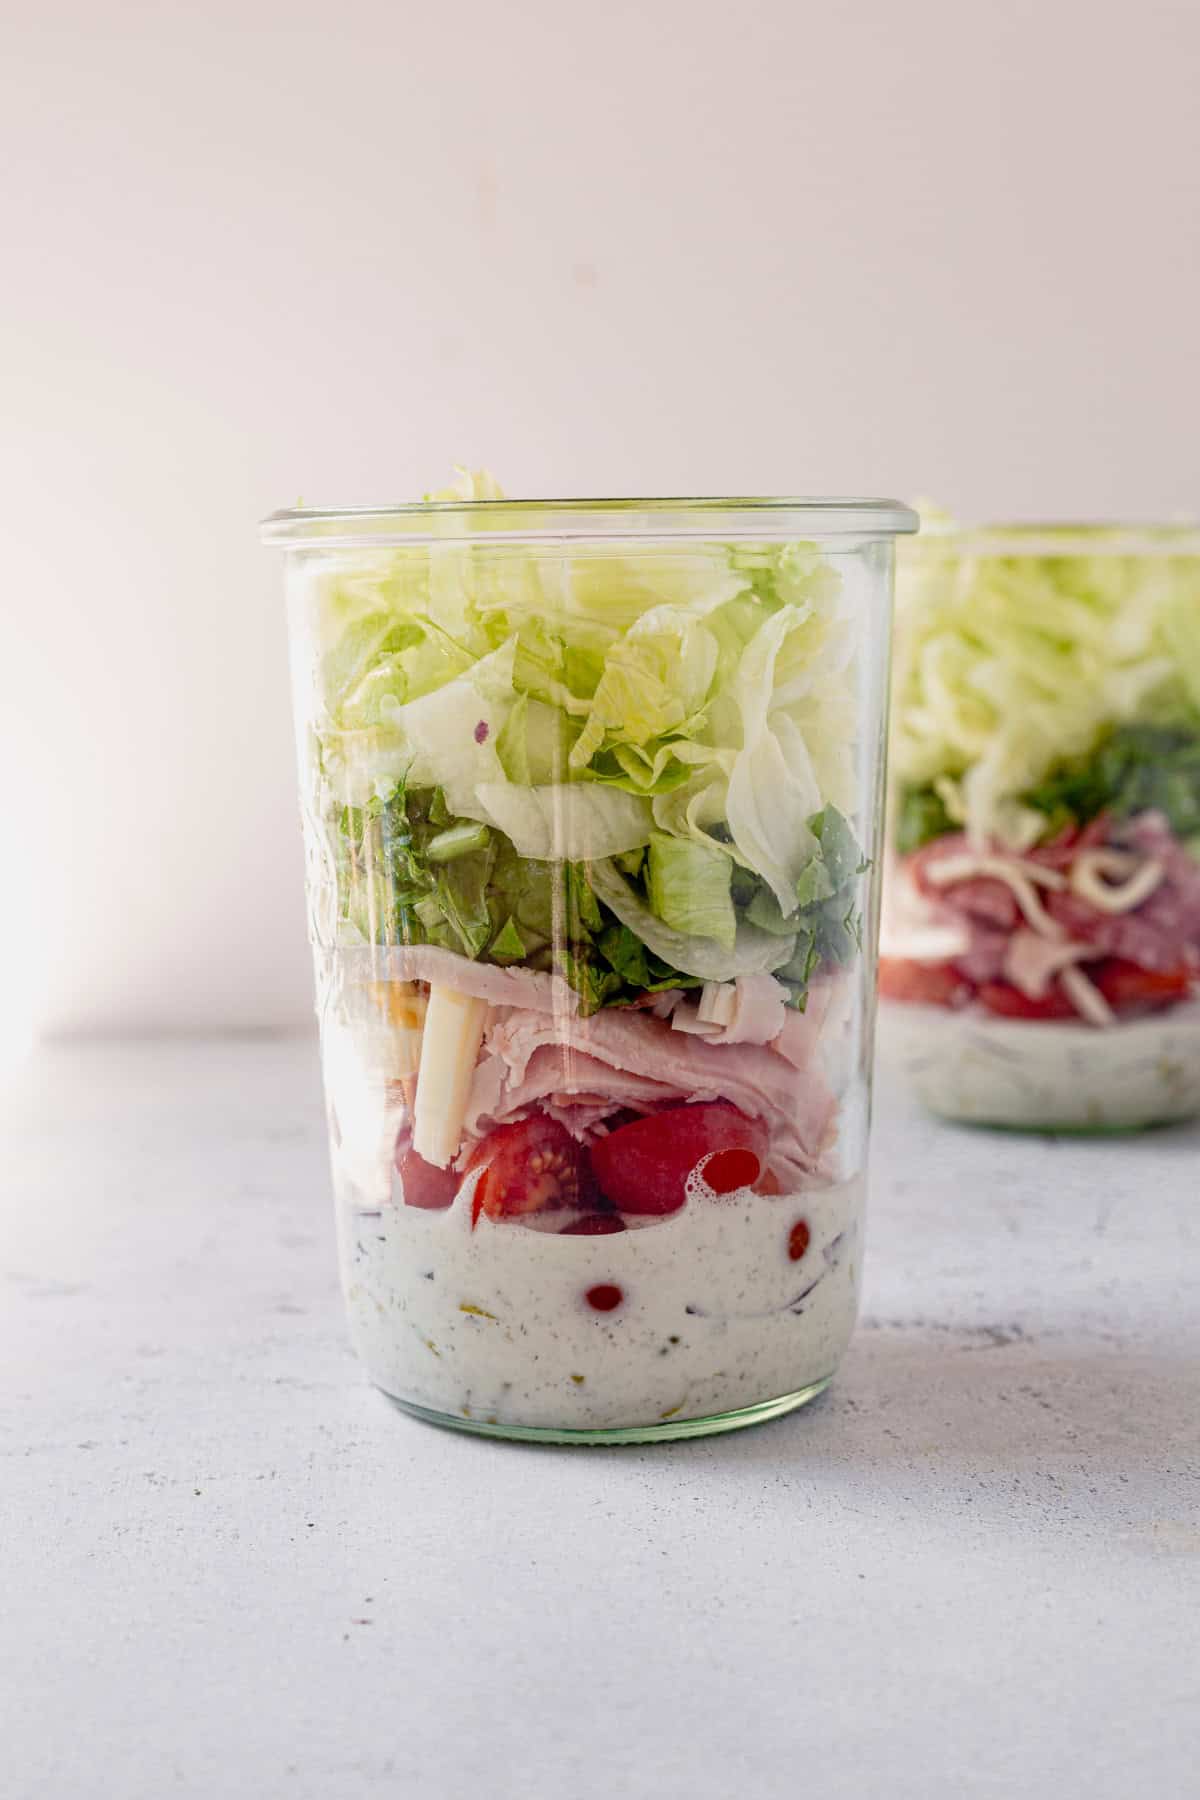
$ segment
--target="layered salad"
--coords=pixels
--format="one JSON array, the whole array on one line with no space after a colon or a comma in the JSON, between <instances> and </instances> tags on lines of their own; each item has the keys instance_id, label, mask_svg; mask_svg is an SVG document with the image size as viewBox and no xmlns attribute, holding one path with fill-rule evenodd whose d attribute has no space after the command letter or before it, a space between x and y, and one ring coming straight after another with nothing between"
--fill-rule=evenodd
<instances>
[{"instance_id":1,"label":"layered salad","mask_svg":"<svg viewBox=\"0 0 1200 1800\"><path fill-rule=\"evenodd\" d=\"M1034 529L962 535L944 527L912 553L899 587L888 884L879 985L890 1007L889 1031L928 1105L949 1116L1012 1125L1126 1127L1200 1112L1200 552L1189 533Z\"/></svg>"},{"instance_id":2,"label":"layered salad","mask_svg":"<svg viewBox=\"0 0 1200 1800\"><path fill-rule=\"evenodd\" d=\"M851 1331L856 1299L870 1013L862 965L877 741L861 741L864 589L812 544L438 539L306 552L292 572L312 919L344 1274L354 1340L376 1382L413 1408L495 1429L608 1430L696 1420L795 1395L828 1378ZM469 475L442 499L478 502L496 490Z\"/></svg>"}]
</instances>

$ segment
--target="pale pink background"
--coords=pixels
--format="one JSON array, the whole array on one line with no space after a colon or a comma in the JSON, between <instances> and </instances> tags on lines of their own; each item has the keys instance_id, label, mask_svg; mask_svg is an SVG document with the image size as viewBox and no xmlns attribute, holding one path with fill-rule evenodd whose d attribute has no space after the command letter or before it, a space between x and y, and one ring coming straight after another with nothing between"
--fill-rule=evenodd
<instances>
[{"instance_id":1,"label":"pale pink background","mask_svg":"<svg viewBox=\"0 0 1200 1800\"><path fill-rule=\"evenodd\" d=\"M53 1029L291 1024L309 1013L278 568L256 544L255 518L280 503L385 500L420 493L458 459L489 462L514 493L854 491L933 496L967 515L1168 515L1197 506L1200 136L1200 8L1189 2L824 4L525 0L504 4L37 4L8 10L0 69L3 236L3 774L6 808L0 986L9 1010Z\"/></svg>"}]
</instances>

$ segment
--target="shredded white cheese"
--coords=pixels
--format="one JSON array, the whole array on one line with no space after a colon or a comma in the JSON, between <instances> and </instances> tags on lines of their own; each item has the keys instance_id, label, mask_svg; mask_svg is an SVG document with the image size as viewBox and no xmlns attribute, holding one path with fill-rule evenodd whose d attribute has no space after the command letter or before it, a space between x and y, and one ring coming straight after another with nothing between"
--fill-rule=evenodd
<instances>
[{"instance_id":1,"label":"shredded white cheese","mask_svg":"<svg viewBox=\"0 0 1200 1800\"><path fill-rule=\"evenodd\" d=\"M1165 875L1165 866L1156 859L1140 860L1118 850L1100 848L1081 852L1074 862L1071 872L1071 889L1079 897L1106 914L1122 914L1142 904L1159 886Z\"/></svg>"},{"instance_id":2,"label":"shredded white cheese","mask_svg":"<svg viewBox=\"0 0 1200 1800\"><path fill-rule=\"evenodd\" d=\"M1063 928L1044 910L1037 892L1037 885L1057 891L1067 888L1067 880L1060 872L1035 863L982 854L964 854L930 862L923 876L931 886L942 888L981 876L999 880L1012 891L1027 922L1044 937L1058 939L1064 936Z\"/></svg>"},{"instance_id":3,"label":"shredded white cheese","mask_svg":"<svg viewBox=\"0 0 1200 1800\"><path fill-rule=\"evenodd\" d=\"M1115 1024L1115 1015L1099 990L1079 967L1065 967L1058 976L1065 991L1080 1014L1087 1022L1104 1029Z\"/></svg>"}]
</instances>

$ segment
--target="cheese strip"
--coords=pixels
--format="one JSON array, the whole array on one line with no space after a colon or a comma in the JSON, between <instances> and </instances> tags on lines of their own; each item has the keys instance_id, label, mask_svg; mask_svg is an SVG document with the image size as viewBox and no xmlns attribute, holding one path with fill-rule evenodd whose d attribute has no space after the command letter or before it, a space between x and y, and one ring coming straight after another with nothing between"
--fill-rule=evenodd
<instances>
[{"instance_id":1,"label":"cheese strip","mask_svg":"<svg viewBox=\"0 0 1200 1800\"><path fill-rule=\"evenodd\" d=\"M1160 885L1166 874L1164 863L1156 859L1140 860L1125 853L1101 848L1083 853L1075 859L1071 874L1071 888L1077 895L1102 912L1113 915L1129 911L1142 904Z\"/></svg>"},{"instance_id":2,"label":"cheese strip","mask_svg":"<svg viewBox=\"0 0 1200 1800\"><path fill-rule=\"evenodd\" d=\"M438 1167L447 1167L459 1148L470 1089L488 1012L487 1002L437 984L431 986L426 1013L414 1113L413 1148L424 1160Z\"/></svg>"},{"instance_id":3,"label":"cheese strip","mask_svg":"<svg viewBox=\"0 0 1200 1800\"><path fill-rule=\"evenodd\" d=\"M1113 1026L1116 1022L1114 1013L1100 991L1079 967L1069 967L1062 970L1059 977L1063 987L1077 1010L1086 1022L1101 1028Z\"/></svg>"}]
</instances>

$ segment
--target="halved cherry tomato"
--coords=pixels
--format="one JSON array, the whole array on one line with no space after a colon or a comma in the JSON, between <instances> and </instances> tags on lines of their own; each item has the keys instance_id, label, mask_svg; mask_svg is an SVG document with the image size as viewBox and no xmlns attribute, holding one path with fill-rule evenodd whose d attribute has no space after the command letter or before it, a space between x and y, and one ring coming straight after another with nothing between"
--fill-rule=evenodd
<instances>
[{"instance_id":1,"label":"halved cherry tomato","mask_svg":"<svg viewBox=\"0 0 1200 1800\"><path fill-rule=\"evenodd\" d=\"M998 981L981 984L976 998L987 1010L999 1016L1030 1021L1071 1019L1078 1018L1077 1010L1063 989L1055 983L1041 998L1032 998L1008 982Z\"/></svg>"},{"instance_id":2,"label":"halved cherry tomato","mask_svg":"<svg viewBox=\"0 0 1200 1800\"><path fill-rule=\"evenodd\" d=\"M880 957L878 968L878 986L881 997L900 1002L929 1004L951 1007L965 1003L972 996L973 984L950 962L930 962L907 958Z\"/></svg>"},{"instance_id":3,"label":"halved cherry tomato","mask_svg":"<svg viewBox=\"0 0 1200 1800\"><path fill-rule=\"evenodd\" d=\"M592 1145L590 1153L592 1170L603 1195L622 1212L632 1214L667 1214L684 1205L687 1178L701 1161L718 1153L726 1167L717 1162L716 1175L736 1175L735 1186L751 1185L758 1178L765 1156L768 1134L762 1123L745 1115L726 1101L685 1104L638 1120L613 1131Z\"/></svg>"},{"instance_id":4,"label":"halved cherry tomato","mask_svg":"<svg viewBox=\"0 0 1200 1800\"><path fill-rule=\"evenodd\" d=\"M398 1149L395 1156L395 1166L400 1178L404 1205L423 1209L442 1210L450 1207L460 1184L460 1176L450 1169L443 1169L429 1163L412 1148Z\"/></svg>"},{"instance_id":5,"label":"halved cherry tomato","mask_svg":"<svg viewBox=\"0 0 1200 1800\"><path fill-rule=\"evenodd\" d=\"M583 1150L560 1122L541 1114L496 1129L473 1153L467 1169L487 1163L474 1195L473 1220L482 1212L495 1219L585 1203L588 1198L587 1170Z\"/></svg>"},{"instance_id":6,"label":"halved cherry tomato","mask_svg":"<svg viewBox=\"0 0 1200 1800\"><path fill-rule=\"evenodd\" d=\"M1168 969L1150 970L1123 959L1109 958L1087 971L1111 1007L1117 1012L1161 1008L1189 998L1193 976L1186 964L1180 964Z\"/></svg>"}]
</instances>

